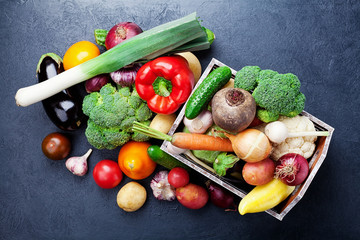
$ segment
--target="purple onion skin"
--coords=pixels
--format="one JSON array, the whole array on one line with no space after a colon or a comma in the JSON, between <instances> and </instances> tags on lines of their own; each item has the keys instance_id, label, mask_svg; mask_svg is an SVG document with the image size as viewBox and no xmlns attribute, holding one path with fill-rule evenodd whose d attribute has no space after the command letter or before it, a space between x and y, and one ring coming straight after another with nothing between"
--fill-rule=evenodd
<instances>
[{"instance_id":1,"label":"purple onion skin","mask_svg":"<svg viewBox=\"0 0 360 240\"><path fill-rule=\"evenodd\" d=\"M234 195L220 186L216 184L213 182L206 182L207 188L210 194L210 199L213 204L218 207L226 209L230 208L234 208L235 204L234 203Z\"/></svg>"},{"instance_id":2,"label":"purple onion skin","mask_svg":"<svg viewBox=\"0 0 360 240\"><path fill-rule=\"evenodd\" d=\"M110 76L113 81L117 84L123 87L129 87L135 83L135 80L137 72L141 67L142 65L139 63L133 63L118 70L114 72L110 73Z\"/></svg>"},{"instance_id":3,"label":"purple onion skin","mask_svg":"<svg viewBox=\"0 0 360 240\"><path fill-rule=\"evenodd\" d=\"M105 42L106 49L110 49L114 47L120 43L126 40L143 32L141 28L136 24L131 22L120 22L111 28L106 37Z\"/></svg>"},{"instance_id":4,"label":"purple onion skin","mask_svg":"<svg viewBox=\"0 0 360 240\"><path fill-rule=\"evenodd\" d=\"M108 74L101 74L89 79L85 82L85 88L88 93L99 91L104 85L110 82L110 79Z\"/></svg>"}]
</instances>

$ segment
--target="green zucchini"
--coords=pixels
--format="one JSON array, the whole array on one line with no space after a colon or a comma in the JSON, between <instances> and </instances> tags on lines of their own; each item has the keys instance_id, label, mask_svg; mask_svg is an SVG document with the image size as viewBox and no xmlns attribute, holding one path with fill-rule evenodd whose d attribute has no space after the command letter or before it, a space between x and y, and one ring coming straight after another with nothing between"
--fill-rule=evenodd
<instances>
[{"instance_id":1,"label":"green zucchini","mask_svg":"<svg viewBox=\"0 0 360 240\"><path fill-rule=\"evenodd\" d=\"M189 119L193 119L197 117L208 105L215 93L229 81L232 75L231 69L227 66L223 66L217 68L210 73L200 84L190 97L186 105L185 112L185 116Z\"/></svg>"},{"instance_id":2,"label":"green zucchini","mask_svg":"<svg viewBox=\"0 0 360 240\"><path fill-rule=\"evenodd\" d=\"M160 148L158 145L153 145L149 147L148 147L147 151L149 156L153 161L162 166L170 170L176 167L181 167L189 171L190 169L190 167L189 167L175 158L168 154L162 150Z\"/></svg>"}]
</instances>

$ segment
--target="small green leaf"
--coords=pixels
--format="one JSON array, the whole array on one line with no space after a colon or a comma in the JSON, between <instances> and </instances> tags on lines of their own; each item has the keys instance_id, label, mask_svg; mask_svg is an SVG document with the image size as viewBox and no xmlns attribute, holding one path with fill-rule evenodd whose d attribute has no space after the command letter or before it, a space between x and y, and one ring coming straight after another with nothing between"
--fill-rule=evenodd
<instances>
[{"instance_id":1,"label":"small green leaf","mask_svg":"<svg viewBox=\"0 0 360 240\"><path fill-rule=\"evenodd\" d=\"M105 40L108 33L108 30L102 29L95 29L94 32L95 40L98 45L106 47L105 44Z\"/></svg>"},{"instance_id":2,"label":"small green leaf","mask_svg":"<svg viewBox=\"0 0 360 240\"><path fill-rule=\"evenodd\" d=\"M224 152L220 154L219 154L214 162L213 167L216 173L220 176L225 176L226 174L227 169L232 168L235 164L235 163L239 161L239 158L236 156L232 154L228 154Z\"/></svg>"}]
</instances>

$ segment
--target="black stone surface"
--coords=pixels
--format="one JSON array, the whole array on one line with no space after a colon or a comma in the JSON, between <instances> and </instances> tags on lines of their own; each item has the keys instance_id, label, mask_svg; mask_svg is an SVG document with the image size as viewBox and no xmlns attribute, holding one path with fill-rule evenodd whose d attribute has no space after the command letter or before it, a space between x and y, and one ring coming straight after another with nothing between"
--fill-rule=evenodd
<instances>
[{"instance_id":1,"label":"black stone surface","mask_svg":"<svg viewBox=\"0 0 360 240\"><path fill-rule=\"evenodd\" d=\"M1 151L0 168L0 239L359 239L360 227L360 188L359 133L360 107L360 2L356 0L342 1L338 0L300 1L291 0L255 1L188 1L159 1L132 0L126 1L74 1L0 0L0 24L1 60L0 69L1 93L0 144ZM42 139L50 132L59 131L48 119L40 103L23 108L16 106L14 98L17 89L36 83L35 68L41 55L48 52L54 52L62 56L70 45L81 40L94 41L93 30L97 28L109 29L119 21L134 21L145 30L195 11L199 14L204 26L215 31L216 39L210 50L196 53L204 69L213 57L236 69L249 65L256 65L283 73L290 72L295 73L301 81L303 91L307 98L305 110L334 127L335 131L327 157L304 197L281 222L265 213L240 215L236 212L225 212L209 203L206 207L196 211L185 208L177 202L165 202L156 200L152 195L148 179L138 181L147 187L148 197L146 204L138 212L126 213L116 206L116 195L121 186L130 180L126 176L118 187L110 190L100 189L95 183L91 174L96 163L104 158L116 160L119 148L113 151L94 151L89 160L89 173L84 177L73 176L65 167L64 161L51 161L44 156L41 150ZM74 143L71 155L83 155L90 146L87 142L82 129L68 134ZM192 181L201 181L200 175L194 175Z\"/></svg>"}]
</instances>

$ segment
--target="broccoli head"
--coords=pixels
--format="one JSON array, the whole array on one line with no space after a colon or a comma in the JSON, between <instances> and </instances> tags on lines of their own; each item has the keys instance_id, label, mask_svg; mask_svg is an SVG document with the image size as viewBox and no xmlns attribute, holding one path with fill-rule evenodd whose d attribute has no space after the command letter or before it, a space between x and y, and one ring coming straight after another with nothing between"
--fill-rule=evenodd
<instances>
[{"instance_id":1,"label":"broccoli head","mask_svg":"<svg viewBox=\"0 0 360 240\"><path fill-rule=\"evenodd\" d=\"M252 90L256 87L257 83L257 79L259 74L261 71L260 67L256 66L246 66L244 67L236 73L234 81L234 87L243 89L247 91L251 91Z\"/></svg>"},{"instance_id":2,"label":"broccoli head","mask_svg":"<svg viewBox=\"0 0 360 240\"><path fill-rule=\"evenodd\" d=\"M260 70L258 73L256 69L261 69L257 67L250 68L250 66L246 66L237 73L240 73L236 79L235 77L235 87L248 86L252 86L245 90L251 91L257 105L257 117L264 122L276 121L279 117L281 115L289 117L294 117L303 111L305 104L305 96L300 91L300 82L297 76L291 73L283 74L279 74L278 72L270 70ZM254 83L256 84L249 84L249 82ZM245 77L244 73L248 73ZM247 72L253 72L251 74Z\"/></svg>"},{"instance_id":3,"label":"broccoli head","mask_svg":"<svg viewBox=\"0 0 360 240\"><path fill-rule=\"evenodd\" d=\"M141 141L149 140L149 138L142 134L134 134L132 130L133 121L137 121L149 125L150 123L149 119L152 117L153 113L147 106L146 102L141 99L137 93L135 88L129 87L117 88L109 83L103 86L99 92L94 92L84 97L82 108L83 108L83 113L89 117L85 134L90 144L99 149L113 149L124 144L130 140Z\"/></svg>"}]
</instances>

